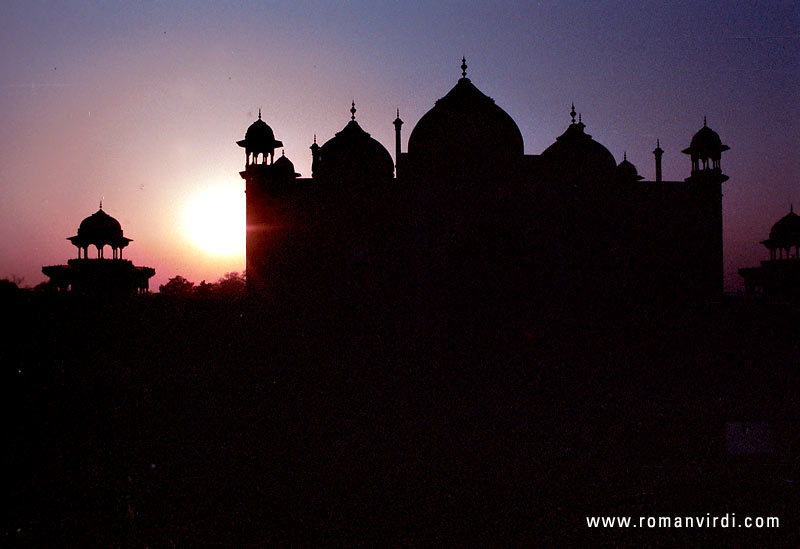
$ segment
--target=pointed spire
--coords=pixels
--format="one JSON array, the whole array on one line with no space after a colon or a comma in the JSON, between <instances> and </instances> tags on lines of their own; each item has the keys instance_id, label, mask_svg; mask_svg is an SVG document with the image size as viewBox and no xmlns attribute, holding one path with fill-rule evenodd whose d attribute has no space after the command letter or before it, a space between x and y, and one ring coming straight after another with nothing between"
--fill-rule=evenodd
<instances>
[{"instance_id":1,"label":"pointed spire","mask_svg":"<svg viewBox=\"0 0 800 549\"><path fill-rule=\"evenodd\" d=\"M660 141L657 137L657 148L660 148Z\"/></svg>"},{"instance_id":2,"label":"pointed spire","mask_svg":"<svg viewBox=\"0 0 800 549\"><path fill-rule=\"evenodd\" d=\"M462 56L462 62L461 66L462 72L462 78L466 78L467 70L467 66L465 58L465 56Z\"/></svg>"},{"instance_id":3,"label":"pointed spire","mask_svg":"<svg viewBox=\"0 0 800 549\"><path fill-rule=\"evenodd\" d=\"M397 108L397 112L396 115L398 119L399 117L399 108Z\"/></svg>"},{"instance_id":4,"label":"pointed spire","mask_svg":"<svg viewBox=\"0 0 800 549\"><path fill-rule=\"evenodd\" d=\"M351 111L351 120L355 121L355 116L356 110L354 101L353 99L351 106L350 113Z\"/></svg>"},{"instance_id":5,"label":"pointed spire","mask_svg":"<svg viewBox=\"0 0 800 549\"><path fill-rule=\"evenodd\" d=\"M575 124L575 119L576 113L574 103L573 101L570 113L571 119L571 124Z\"/></svg>"},{"instance_id":6,"label":"pointed spire","mask_svg":"<svg viewBox=\"0 0 800 549\"><path fill-rule=\"evenodd\" d=\"M790 213L794 213L793 210L793 203L790 203Z\"/></svg>"},{"instance_id":7,"label":"pointed spire","mask_svg":"<svg viewBox=\"0 0 800 549\"><path fill-rule=\"evenodd\" d=\"M101 198L99 205L99 209L102 210L103 208L102 202L103 202Z\"/></svg>"},{"instance_id":8,"label":"pointed spire","mask_svg":"<svg viewBox=\"0 0 800 549\"><path fill-rule=\"evenodd\" d=\"M284 157L285 155L284 149L282 149L281 152L281 156Z\"/></svg>"},{"instance_id":9,"label":"pointed spire","mask_svg":"<svg viewBox=\"0 0 800 549\"><path fill-rule=\"evenodd\" d=\"M623 161L626 161L627 159L626 151L624 151L624 156Z\"/></svg>"},{"instance_id":10,"label":"pointed spire","mask_svg":"<svg viewBox=\"0 0 800 549\"><path fill-rule=\"evenodd\" d=\"M707 127L707 118L708 117L704 116L704 123L703 121L704 127Z\"/></svg>"},{"instance_id":11,"label":"pointed spire","mask_svg":"<svg viewBox=\"0 0 800 549\"><path fill-rule=\"evenodd\" d=\"M262 116L261 113L261 109L259 106L258 113L258 118L260 121Z\"/></svg>"},{"instance_id":12,"label":"pointed spire","mask_svg":"<svg viewBox=\"0 0 800 549\"><path fill-rule=\"evenodd\" d=\"M316 135L315 133L313 136L313 144L317 144L317 140Z\"/></svg>"},{"instance_id":13,"label":"pointed spire","mask_svg":"<svg viewBox=\"0 0 800 549\"><path fill-rule=\"evenodd\" d=\"M578 115L578 123L581 124L582 124L582 115L580 112Z\"/></svg>"}]
</instances>

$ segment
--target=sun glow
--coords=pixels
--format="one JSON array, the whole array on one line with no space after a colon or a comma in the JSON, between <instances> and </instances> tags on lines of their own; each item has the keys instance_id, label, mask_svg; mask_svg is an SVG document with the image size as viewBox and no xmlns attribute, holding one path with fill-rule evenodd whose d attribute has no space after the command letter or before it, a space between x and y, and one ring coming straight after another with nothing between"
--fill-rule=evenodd
<instances>
[{"instance_id":1,"label":"sun glow","mask_svg":"<svg viewBox=\"0 0 800 549\"><path fill-rule=\"evenodd\" d=\"M246 215L245 194L236 186L221 185L196 189L196 193L186 201L181 218L181 230L192 245L209 255L230 257L235 256L243 256L245 251L245 237Z\"/></svg>"}]
</instances>

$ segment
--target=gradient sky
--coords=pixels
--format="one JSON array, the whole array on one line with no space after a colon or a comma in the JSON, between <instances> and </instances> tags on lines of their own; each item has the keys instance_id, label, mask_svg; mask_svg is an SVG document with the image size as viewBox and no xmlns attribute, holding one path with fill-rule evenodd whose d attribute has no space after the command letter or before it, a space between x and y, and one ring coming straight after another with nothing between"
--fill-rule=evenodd
<instances>
[{"instance_id":1,"label":"gradient sky","mask_svg":"<svg viewBox=\"0 0 800 549\"><path fill-rule=\"evenodd\" d=\"M350 100L356 100L358 122L393 153L395 108L404 120L403 148L416 121L458 81L462 54L467 57L469 78L513 117L522 131L527 154L539 154L568 126L571 101L582 114L588 131L621 161L624 150L646 178L654 178L653 148L660 137L666 180L688 177L690 160L681 153L705 117L731 150L723 155L722 168L730 177L723 190L726 288L739 287L737 268L755 265L768 254L759 243L793 202L800 209L800 168L798 120L800 77L800 3L794 2L636 1L482 2L252 2L220 3L5 2L0 10L0 277L23 277L25 286L44 281L41 265L60 264L77 254L66 238L75 234L81 220L97 210L100 199L133 241L124 256L157 270L151 290L178 273L196 282L244 269L243 251L227 256L210 254L188 239L182 220L188 205L215 188L244 204L243 151L236 144L260 109L302 176L310 176L310 146L314 133L322 144L349 121Z\"/></svg>"}]
</instances>

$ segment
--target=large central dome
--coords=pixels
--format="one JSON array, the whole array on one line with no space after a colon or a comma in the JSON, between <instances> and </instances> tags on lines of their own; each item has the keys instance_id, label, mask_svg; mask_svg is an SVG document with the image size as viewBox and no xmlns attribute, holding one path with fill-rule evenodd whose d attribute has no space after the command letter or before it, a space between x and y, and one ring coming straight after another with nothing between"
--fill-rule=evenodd
<instances>
[{"instance_id":1,"label":"large central dome","mask_svg":"<svg viewBox=\"0 0 800 549\"><path fill-rule=\"evenodd\" d=\"M507 157L522 156L524 152L523 138L519 129L513 119L489 97L476 88L469 79L463 76L449 93L437 101L434 107L423 116L413 130L409 138L408 149L410 155L436 158L440 156L445 157L472 158L490 155Z\"/></svg>"}]
</instances>

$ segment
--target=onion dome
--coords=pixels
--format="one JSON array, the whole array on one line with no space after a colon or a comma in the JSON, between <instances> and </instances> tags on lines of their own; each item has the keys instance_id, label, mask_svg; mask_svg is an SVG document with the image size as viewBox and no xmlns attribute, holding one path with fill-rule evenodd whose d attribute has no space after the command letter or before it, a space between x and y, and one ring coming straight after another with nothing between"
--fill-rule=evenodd
<instances>
[{"instance_id":1,"label":"onion dome","mask_svg":"<svg viewBox=\"0 0 800 549\"><path fill-rule=\"evenodd\" d=\"M236 142L239 146L245 148L248 156L252 153L257 156L259 154L263 154L266 159L266 155L272 155L275 148L283 146L282 142L275 140L273 130L261 118L261 110L259 109L258 119L247 129L244 139Z\"/></svg>"},{"instance_id":2,"label":"onion dome","mask_svg":"<svg viewBox=\"0 0 800 549\"><path fill-rule=\"evenodd\" d=\"M571 112L572 122L561 136L557 137L556 142L543 151L541 157L554 172L554 176L575 183L580 181L587 182L607 181L611 180L617 170L617 164L613 156L603 145L592 139L591 135L584 133L585 126L580 119L575 123L574 104Z\"/></svg>"},{"instance_id":3,"label":"onion dome","mask_svg":"<svg viewBox=\"0 0 800 549\"><path fill-rule=\"evenodd\" d=\"M451 159L455 157L460 161L468 161L495 156L511 158L516 156L521 157L524 153L523 139L520 131L513 119L489 97L482 93L466 76L466 62L462 59L462 76L454 87L443 97L420 119L410 134L408 145L408 154L435 159Z\"/></svg>"},{"instance_id":4,"label":"onion dome","mask_svg":"<svg viewBox=\"0 0 800 549\"><path fill-rule=\"evenodd\" d=\"M719 160L722 152L730 149L727 145L723 145L718 134L707 126L706 118L704 116L704 126L694 135L688 148L683 150L683 153L691 155L692 159L707 160Z\"/></svg>"},{"instance_id":5,"label":"onion dome","mask_svg":"<svg viewBox=\"0 0 800 549\"><path fill-rule=\"evenodd\" d=\"M779 220L772 226L768 240L763 243L770 248L788 248L800 246L800 216L793 212L793 206L790 206L790 212Z\"/></svg>"},{"instance_id":6,"label":"onion dome","mask_svg":"<svg viewBox=\"0 0 800 549\"><path fill-rule=\"evenodd\" d=\"M78 230L78 236L92 241L109 240L120 238L124 235L120 224L116 219L104 212L101 207L97 212L86 218L81 223Z\"/></svg>"},{"instance_id":7,"label":"onion dome","mask_svg":"<svg viewBox=\"0 0 800 549\"><path fill-rule=\"evenodd\" d=\"M392 178L394 171L394 163L391 156L385 147L363 130L355 119L355 110L354 101L351 110L351 120L342 130L320 147L316 154L313 171L313 177L348 179L357 178L370 178L387 179Z\"/></svg>"},{"instance_id":8,"label":"onion dome","mask_svg":"<svg viewBox=\"0 0 800 549\"><path fill-rule=\"evenodd\" d=\"M295 172L293 163L286 157L282 151L281 155L274 163L272 168L277 177L284 179L294 179L301 176L301 174Z\"/></svg>"},{"instance_id":9,"label":"onion dome","mask_svg":"<svg viewBox=\"0 0 800 549\"><path fill-rule=\"evenodd\" d=\"M99 210L81 222L76 235L68 239L76 246L83 247L90 245L100 246L107 245L114 247L124 247L132 240L123 236L123 231L119 222L114 218L102 210L102 202Z\"/></svg>"},{"instance_id":10,"label":"onion dome","mask_svg":"<svg viewBox=\"0 0 800 549\"><path fill-rule=\"evenodd\" d=\"M644 178L639 175L637 170L634 164L627 160L626 153L624 153L624 159L617 167L615 176L618 182L634 182L642 180Z\"/></svg>"}]
</instances>

